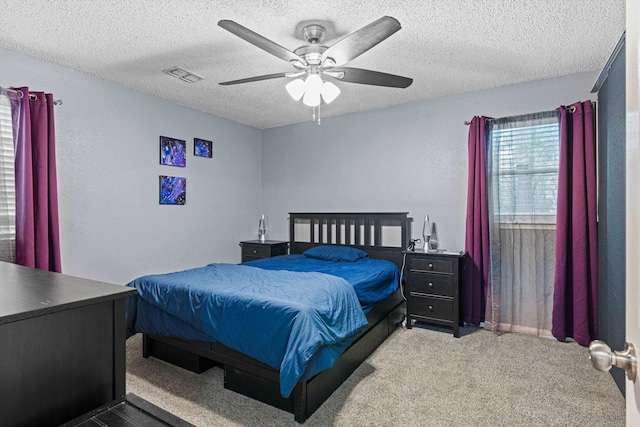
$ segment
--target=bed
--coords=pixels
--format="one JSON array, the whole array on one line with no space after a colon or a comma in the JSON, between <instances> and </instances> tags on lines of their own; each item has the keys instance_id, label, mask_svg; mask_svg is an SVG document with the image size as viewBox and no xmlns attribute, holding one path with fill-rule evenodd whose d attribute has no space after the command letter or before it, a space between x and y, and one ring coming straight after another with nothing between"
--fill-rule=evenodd
<instances>
[{"instance_id":1,"label":"bed","mask_svg":"<svg viewBox=\"0 0 640 427\"><path fill-rule=\"evenodd\" d=\"M224 369L224 387L292 413L297 422L303 423L393 331L404 319L404 300L397 284L402 263L402 251L408 246L411 220L405 213L289 213L290 254L236 265L214 264L185 272L140 277L128 285L138 288L139 295L127 303L128 334L143 332L143 357L155 357L198 373L217 365ZM195 277L222 277L221 285L194 285ZM287 329L286 339L268 336L269 330ZM362 273L371 267L385 269L390 265L394 273ZM191 315L194 306L198 309L204 306L206 321ZM331 270L338 264L349 264L349 269ZM369 283L373 276L383 278L374 286ZM292 342L301 347L289 352ZM213 297L204 294L213 286ZM185 306L191 307L183 317L181 313ZM190 283L185 289L175 283ZM152 295L154 299L147 303L147 295ZM215 308L207 307L215 302Z\"/></svg>"}]
</instances>

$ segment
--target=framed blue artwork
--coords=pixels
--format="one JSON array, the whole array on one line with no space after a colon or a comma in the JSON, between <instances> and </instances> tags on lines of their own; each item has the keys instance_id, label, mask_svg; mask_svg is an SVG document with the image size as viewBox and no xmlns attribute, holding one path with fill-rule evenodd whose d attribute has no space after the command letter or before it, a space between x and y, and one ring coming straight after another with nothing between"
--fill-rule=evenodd
<instances>
[{"instance_id":1,"label":"framed blue artwork","mask_svg":"<svg viewBox=\"0 0 640 427\"><path fill-rule=\"evenodd\" d=\"M194 155L199 157L203 157L212 158L212 141L205 140L197 138L194 138Z\"/></svg>"},{"instance_id":2,"label":"framed blue artwork","mask_svg":"<svg viewBox=\"0 0 640 427\"><path fill-rule=\"evenodd\" d=\"M182 167L186 167L186 141L184 140L177 139L164 136L160 136L160 164L165 165Z\"/></svg>"},{"instance_id":3,"label":"framed blue artwork","mask_svg":"<svg viewBox=\"0 0 640 427\"><path fill-rule=\"evenodd\" d=\"M159 178L159 201L161 205L186 205L186 178L183 177L167 176L160 175Z\"/></svg>"}]
</instances>

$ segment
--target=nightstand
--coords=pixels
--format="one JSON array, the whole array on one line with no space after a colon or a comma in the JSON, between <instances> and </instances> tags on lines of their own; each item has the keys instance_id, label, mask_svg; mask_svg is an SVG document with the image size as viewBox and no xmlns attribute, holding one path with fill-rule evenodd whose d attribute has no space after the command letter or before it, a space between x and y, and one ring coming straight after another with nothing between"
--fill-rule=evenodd
<instances>
[{"instance_id":1,"label":"nightstand","mask_svg":"<svg viewBox=\"0 0 640 427\"><path fill-rule=\"evenodd\" d=\"M454 337L459 337L459 327L462 321L462 293L464 277L463 271L466 252L460 253L446 253L415 251L405 251L406 261L405 279L406 283L407 313L407 328L411 329L413 320L452 328Z\"/></svg>"},{"instance_id":2,"label":"nightstand","mask_svg":"<svg viewBox=\"0 0 640 427\"><path fill-rule=\"evenodd\" d=\"M288 253L288 242L284 241L267 240L263 241L257 240L251 240L249 241L242 241L239 243L241 247L241 262L245 262L265 258L281 255L284 255Z\"/></svg>"}]
</instances>

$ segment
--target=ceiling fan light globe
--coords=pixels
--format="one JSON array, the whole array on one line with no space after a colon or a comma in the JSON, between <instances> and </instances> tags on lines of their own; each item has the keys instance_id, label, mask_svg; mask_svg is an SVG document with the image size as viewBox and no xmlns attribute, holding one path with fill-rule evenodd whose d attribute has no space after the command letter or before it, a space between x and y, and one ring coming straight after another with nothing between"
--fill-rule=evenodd
<instances>
[{"instance_id":1,"label":"ceiling fan light globe","mask_svg":"<svg viewBox=\"0 0 640 427\"><path fill-rule=\"evenodd\" d=\"M288 83L285 87L290 96L296 101L299 101L305 93L305 83L302 79L298 78Z\"/></svg>"},{"instance_id":2,"label":"ceiling fan light globe","mask_svg":"<svg viewBox=\"0 0 640 427\"><path fill-rule=\"evenodd\" d=\"M335 100L341 92L337 86L331 82L326 81L323 83L322 94L321 92L323 101L328 104Z\"/></svg>"},{"instance_id":3,"label":"ceiling fan light globe","mask_svg":"<svg viewBox=\"0 0 640 427\"><path fill-rule=\"evenodd\" d=\"M315 74L310 74L307 78L305 82L305 93L308 93L317 94L319 97L323 88L323 82L319 75Z\"/></svg>"},{"instance_id":4,"label":"ceiling fan light globe","mask_svg":"<svg viewBox=\"0 0 640 427\"><path fill-rule=\"evenodd\" d=\"M308 106L313 107L320 105L321 100L320 93L318 92L312 92L306 91L303 98L303 103Z\"/></svg>"}]
</instances>

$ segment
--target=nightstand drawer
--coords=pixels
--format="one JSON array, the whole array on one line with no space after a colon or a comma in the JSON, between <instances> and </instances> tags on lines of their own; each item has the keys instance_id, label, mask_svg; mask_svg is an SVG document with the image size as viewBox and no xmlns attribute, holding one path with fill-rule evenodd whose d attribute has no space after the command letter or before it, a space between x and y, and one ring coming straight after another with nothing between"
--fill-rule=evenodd
<instances>
[{"instance_id":1,"label":"nightstand drawer","mask_svg":"<svg viewBox=\"0 0 640 427\"><path fill-rule=\"evenodd\" d=\"M242 247L242 256L245 257L261 258L265 258L270 256L271 251L270 247L266 245L256 244L248 244L244 243Z\"/></svg>"},{"instance_id":2,"label":"nightstand drawer","mask_svg":"<svg viewBox=\"0 0 640 427\"><path fill-rule=\"evenodd\" d=\"M421 271L442 273L453 274L454 270L454 264L453 260L449 259L445 259L422 257L412 257L410 261L410 270L414 271L416 270Z\"/></svg>"},{"instance_id":3,"label":"nightstand drawer","mask_svg":"<svg viewBox=\"0 0 640 427\"><path fill-rule=\"evenodd\" d=\"M450 297L453 297L454 293L453 275L442 275L425 273L412 271L408 280L409 290L412 293L416 293L438 295Z\"/></svg>"},{"instance_id":4,"label":"nightstand drawer","mask_svg":"<svg viewBox=\"0 0 640 427\"><path fill-rule=\"evenodd\" d=\"M412 315L447 321L453 321L453 299L416 296L412 295L408 301L408 307Z\"/></svg>"},{"instance_id":5,"label":"nightstand drawer","mask_svg":"<svg viewBox=\"0 0 640 427\"><path fill-rule=\"evenodd\" d=\"M284 241L268 240L261 241L257 240L250 241L244 241L240 242L241 250L241 263L282 255L286 255L288 252L288 242Z\"/></svg>"}]
</instances>

